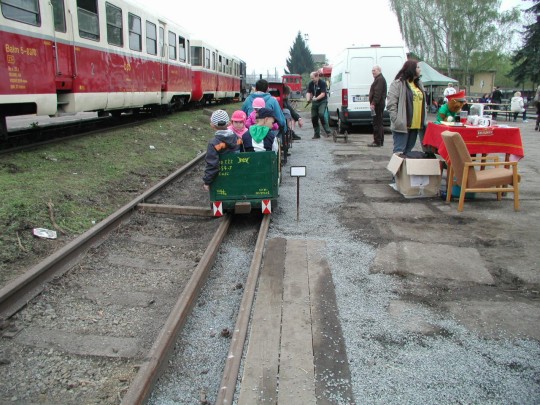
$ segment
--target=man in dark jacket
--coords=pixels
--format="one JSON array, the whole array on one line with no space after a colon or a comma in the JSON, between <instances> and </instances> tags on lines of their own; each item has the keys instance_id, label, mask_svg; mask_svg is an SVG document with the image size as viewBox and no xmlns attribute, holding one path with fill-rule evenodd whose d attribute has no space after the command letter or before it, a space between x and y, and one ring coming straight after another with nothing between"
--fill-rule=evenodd
<instances>
[{"instance_id":1,"label":"man in dark jacket","mask_svg":"<svg viewBox=\"0 0 540 405\"><path fill-rule=\"evenodd\" d=\"M502 104L502 99L503 95L499 87L498 86L493 88L492 97L492 103L495 104ZM492 108L495 110L500 110L502 106L498 105L494 105ZM498 113L493 111L492 115L493 119L497 119Z\"/></svg>"},{"instance_id":2,"label":"man in dark jacket","mask_svg":"<svg viewBox=\"0 0 540 405\"><path fill-rule=\"evenodd\" d=\"M308 85L306 96L307 101L311 103L311 118L314 130L314 135L312 139L320 139L320 129L319 120L327 137L330 135L330 128L325 116L328 102L327 91L327 86L325 81L319 78L319 73L315 71L310 74L311 81Z\"/></svg>"},{"instance_id":3,"label":"man in dark jacket","mask_svg":"<svg viewBox=\"0 0 540 405\"><path fill-rule=\"evenodd\" d=\"M374 80L371 86L369 94L369 99L373 120L374 141L367 146L374 147L379 147L383 146L384 142L383 114L385 106L385 102L387 93L387 84L385 79L381 72L381 67L376 65L372 69Z\"/></svg>"}]
</instances>

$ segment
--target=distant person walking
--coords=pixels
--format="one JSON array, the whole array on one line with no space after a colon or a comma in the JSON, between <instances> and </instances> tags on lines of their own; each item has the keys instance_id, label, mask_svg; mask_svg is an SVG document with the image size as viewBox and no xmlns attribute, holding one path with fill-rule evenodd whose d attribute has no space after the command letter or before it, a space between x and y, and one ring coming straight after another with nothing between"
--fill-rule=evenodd
<instances>
[{"instance_id":1,"label":"distant person walking","mask_svg":"<svg viewBox=\"0 0 540 405\"><path fill-rule=\"evenodd\" d=\"M502 93L499 87L498 86L493 88L492 96L491 99L493 104L499 104L499 105L492 106L494 110L500 110L501 108L500 103L501 105L502 103ZM493 119L497 119L498 113L493 111L492 115Z\"/></svg>"},{"instance_id":2,"label":"distant person walking","mask_svg":"<svg viewBox=\"0 0 540 405\"><path fill-rule=\"evenodd\" d=\"M327 106L327 85L325 81L320 79L318 72L312 72L310 75L311 81L308 85L308 89L306 95L307 101L311 103L311 118L314 130L314 135L312 139L320 139L320 130L319 119L325 132L326 136L330 136L330 129L325 117Z\"/></svg>"},{"instance_id":3,"label":"distant person walking","mask_svg":"<svg viewBox=\"0 0 540 405\"><path fill-rule=\"evenodd\" d=\"M373 143L369 144L370 147L383 147L384 141L383 114L385 106L387 91L387 83L384 77L380 66L377 65L372 68L372 73L374 80L370 88L369 97L370 107L372 111L373 121L373 135L374 133Z\"/></svg>"},{"instance_id":4,"label":"distant person walking","mask_svg":"<svg viewBox=\"0 0 540 405\"><path fill-rule=\"evenodd\" d=\"M456 93L457 91L454 87L453 83L448 83L447 87L444 91L443 93L444 99L444 103L446 103L448 102L448 98L447 97Z\"/></svg>"},{"instance_id":5,"label":"distant person walking","mask_svg":"<svg viewBox=\"0 0 540 405\"><path fill-rule=\"evenodd\" d=\"M390 115L391 127L393 138L393 152L407 154L414 148L418 134L422 142L423 134L426 124L426 100L424 87L420 79L421 68L416 60L407 60L389 87L387 99L387 109Z\"/></svg>"}]
</instances>

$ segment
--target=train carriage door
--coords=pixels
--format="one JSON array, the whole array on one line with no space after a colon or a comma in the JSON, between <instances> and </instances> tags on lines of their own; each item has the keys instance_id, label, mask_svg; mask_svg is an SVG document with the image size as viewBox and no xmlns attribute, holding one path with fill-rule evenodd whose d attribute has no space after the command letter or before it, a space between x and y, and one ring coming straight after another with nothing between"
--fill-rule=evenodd
<instances>
[{"instance_id":1,"label":"train carriage door","mask_svg":"<svg viewBox=\"0 0 540 405\"><path fill-rule=\"evenodd\" d=\"M54 58L55 80L57 90L72 90L73 62L72 60L74 51L69 39L72 38L72 24L68 24L66 20L66 16L64 0L51 0L49 4L52 9L52 13L54 28L53 34L54 46L54 50L53 54Z\"/></svg>"},{"instance_id":2,"label":"train carriage door","mask_svg":"<svg viewBox=\"0 0 540 405\"><path fill-rule=\"evenodd\" d=\"M166 30L165 28L165 24L160 21L159 28L159 46L160 60L161 82L161 89L162 91L166 90L167 86L168 76L167 63L167 59L165 53L166 46L165 45L165 34Z\"/></svg>"},{"instance_id":3,"label":"train carriage door","mask_svg":"<svg viewBox=\"0 0 540 405\"><path fill-rule=\"evenodd\" d=\"M125 27L123 10L119 7L107 2L105 6L106 24L107 27L106 36L107 43L109 47L106 66L107 72L104 79L108 82L107 91L107 109L118 110L113 114L120 114L120 109L126 105L126 95L129 83L126 79L127 75L131 66L125 55L124 48L124 37Z\"/></svg>"}]
</instances>

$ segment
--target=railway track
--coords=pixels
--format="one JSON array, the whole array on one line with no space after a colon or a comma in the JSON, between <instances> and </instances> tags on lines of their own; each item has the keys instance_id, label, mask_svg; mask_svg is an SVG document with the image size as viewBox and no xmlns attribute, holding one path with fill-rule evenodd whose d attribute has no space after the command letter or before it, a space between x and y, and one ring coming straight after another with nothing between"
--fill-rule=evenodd
<instances>
[{"instance_id":1,"label":"railway track","mask_svg":"<svg viewBox=\"0 0 540 405\"><path fill-rule=\"evenodd\" d=\"M183 181L199 181L192 169L200 163L202 157L198 157L32 269L0 290L0 361L1 397L16 403L68 403L132 404L146 402L175 344L177 335L186 321L230 226L231 217L215 220L198 195L194 196L181 190ZM240 307L241 320L232 336L234 351L242 348L257 274L243 281L247 295ZM250 274L256 273L270 217L265 217L258 239ZM234 376L239 366L239 361L227 365L227 375ZM228 386L233 393L236 378L232 378ZM180 200L189 204L180 206L173 203Z\"/></svg>"},{"instance_id":2,"label":"railway track","mask_svg":"<svg viewBox=\"0 0 540 405\"><path fill-rule=\"evenodd\" d=\"M143 124L149 120L158 118L167 112L157 113L149 111L142 113L123 115L119 117L110 116L98 117L75 121L62 122L57 124L39 125L29 125L29 127L8 132L7 136L0 137L0 154L12 153L35 147L54 143L83 136L98 134L102 131L116 129L133 127ZM209 108L207 104L189 106L189 110ZM175 111L174 113L181 112L183 111Z\"/></svg>"}]
</instances>

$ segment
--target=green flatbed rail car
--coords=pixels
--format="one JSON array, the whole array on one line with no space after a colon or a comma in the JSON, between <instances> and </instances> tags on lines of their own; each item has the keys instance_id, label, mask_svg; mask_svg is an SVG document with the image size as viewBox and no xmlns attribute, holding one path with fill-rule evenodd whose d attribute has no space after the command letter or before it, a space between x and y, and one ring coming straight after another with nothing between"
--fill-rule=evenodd
<instances>
[{"instance_id":1,"label":"green flatbed rail car","mask_svg":"<svg viewBox=\"0 0 540 405\"><path fill-rule=\"evenodd\" d=\"M221 216L224 212L249 213L253 209L261 210L265 214L271 213L272 208L277 206L279 182L279 161L277 153L267 151L263 152L230 153L220 156L220 167L219 174L210 186L210 199L215 216Z\"/></svg>"}]
</instances>

